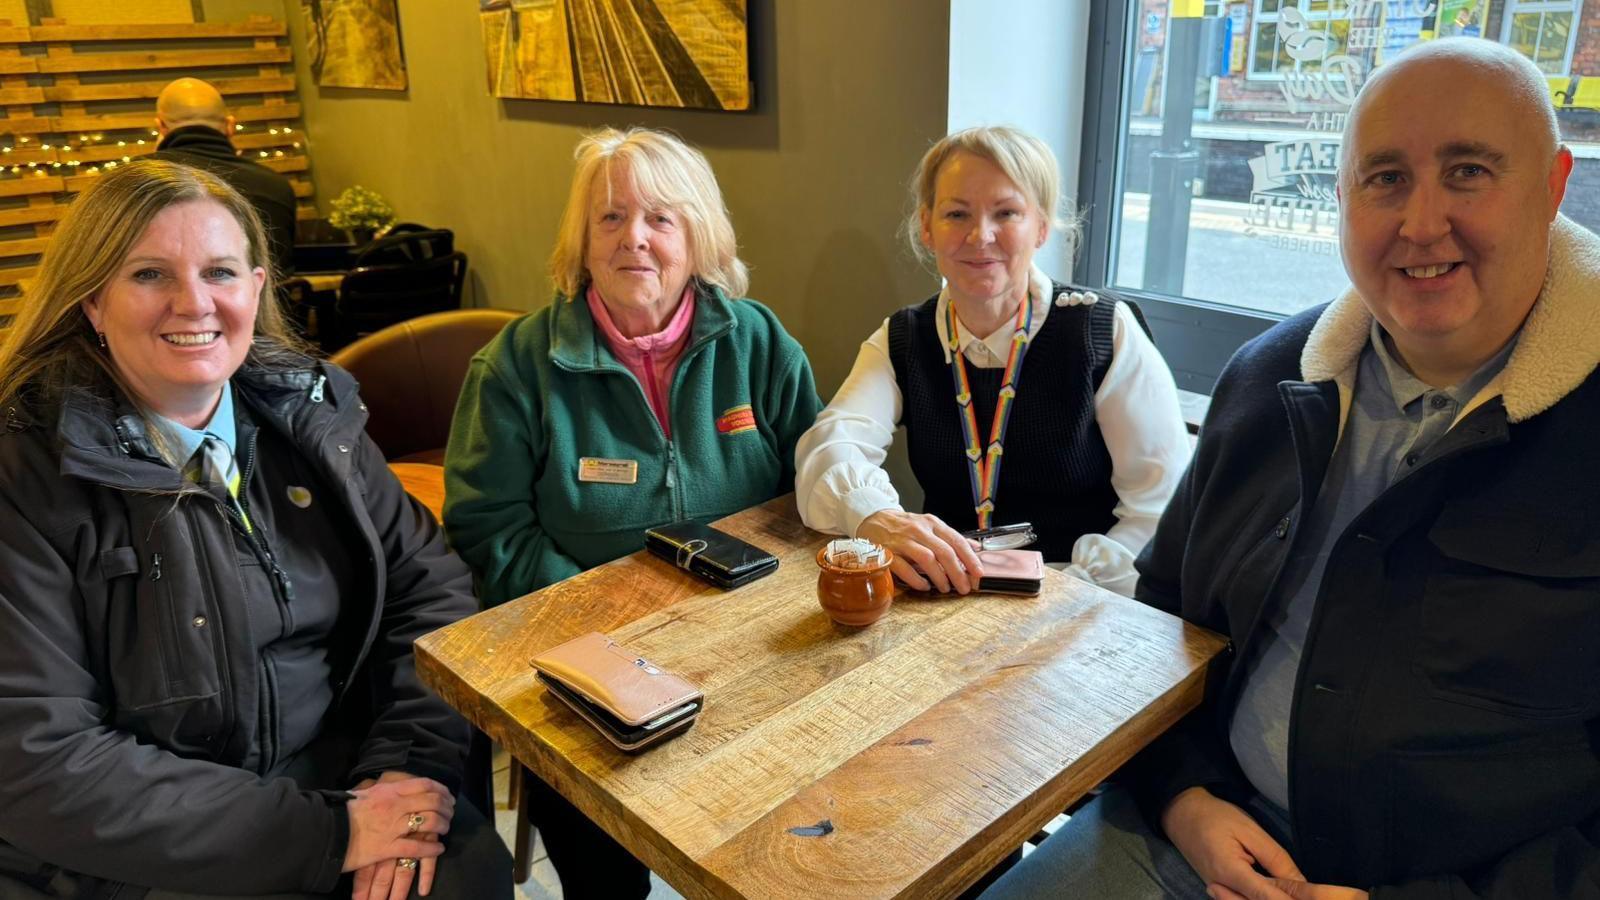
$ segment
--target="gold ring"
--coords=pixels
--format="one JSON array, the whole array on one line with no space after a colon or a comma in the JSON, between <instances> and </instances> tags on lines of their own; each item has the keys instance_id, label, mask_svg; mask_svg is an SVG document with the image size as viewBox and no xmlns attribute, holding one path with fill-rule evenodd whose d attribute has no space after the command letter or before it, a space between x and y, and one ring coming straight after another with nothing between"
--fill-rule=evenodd
<instances>
[{"instance_id":1,"label":"gold ring","mask_svg":"<svg viewBox=\"0 0 1600 900\"><path fill-rule=\"evenodd\" d=\"M399 868L409 870L415 870L420 862L415 858L399 858L396 863Z\"/></svg>"},{"instance_id":2,"label":"gold ring","mask_svg":"<svg viewBox=\"0 0 1600 900\"><path fill-rule=\"evenodd\" d=\"M407 835L413 834L419 830L426 821L426 815L420 812L411 814L408 819Z\"/></svg>"}]
</instances>

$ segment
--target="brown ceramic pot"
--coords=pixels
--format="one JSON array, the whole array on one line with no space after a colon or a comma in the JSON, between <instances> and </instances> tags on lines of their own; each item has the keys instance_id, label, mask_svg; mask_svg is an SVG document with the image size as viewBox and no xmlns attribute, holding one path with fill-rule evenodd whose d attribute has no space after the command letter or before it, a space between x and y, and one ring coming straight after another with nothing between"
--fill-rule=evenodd
<instances>
[{"instance_id":1,"label":"brown ceramic pot","mask_svg":"<svg viewBox=\"0 0 1600 900\"><path fill-rule=\"evenodd\" d=\"M817 552L817 560L820 570L817 588L818 598L825 612L837 623L852 626L865 626L877 621L888 609L891 604L895 588L890 566L893 558L892 553L884 548L882 563L869 568L843 568L830 563L826 558L827 546Z\"/></svg>"}]
</instances>

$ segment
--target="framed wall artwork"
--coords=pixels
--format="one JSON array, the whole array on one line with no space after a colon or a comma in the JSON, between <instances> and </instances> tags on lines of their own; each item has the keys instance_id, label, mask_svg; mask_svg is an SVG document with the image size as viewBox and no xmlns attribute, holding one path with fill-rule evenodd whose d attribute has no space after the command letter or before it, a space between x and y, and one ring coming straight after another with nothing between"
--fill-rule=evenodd
<instances>
[{"instance_id":1,"label":"framed wall artwork","mask_svg":"<svg viewBox=\"0 0 1600 900\"><path fill-rule=\"evenodd\" d=\"M496 97L724 110L748 110L751 105L746 0L478 0L485 46L489 90Z\"/></svg>"},{"instance_id":2,"label":"framed wall artwork","mask_svg":"<svg viewBox=\"0 0 1600 900\"><path fill-rule=\"evenodd\" d=\"M318 86L377 89L403 91L408 87L400 34L397 0L301 0L307 31L307 47L313 74Z\"/></svg>"}]
</instances>

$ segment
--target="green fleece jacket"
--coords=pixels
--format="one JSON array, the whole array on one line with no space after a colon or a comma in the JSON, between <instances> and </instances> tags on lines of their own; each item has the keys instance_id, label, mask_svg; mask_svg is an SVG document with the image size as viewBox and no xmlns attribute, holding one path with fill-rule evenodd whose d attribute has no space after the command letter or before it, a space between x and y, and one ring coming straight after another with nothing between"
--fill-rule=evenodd
<instances>
[{"instance_id":1,"label":"green fleece jacket","mask_svg":"<svg viewBox=\"0 0 1600 900\"><path fill-rule=\"evenodd\" d=\"M636 378L611 353L586 304L558 296L550 306L511 323L472 360L456 409L446 457L445 527L452 546L474 571L483 603L497 605L643 547L646 528L683 519L707 520L733 513L793 489L795 444L822 407L805 353L769 309L752 300L729 301L720 291L700 289L688 344L676 369L670 391L671 441L665 437Z\"/></svg>"}]
</instances>

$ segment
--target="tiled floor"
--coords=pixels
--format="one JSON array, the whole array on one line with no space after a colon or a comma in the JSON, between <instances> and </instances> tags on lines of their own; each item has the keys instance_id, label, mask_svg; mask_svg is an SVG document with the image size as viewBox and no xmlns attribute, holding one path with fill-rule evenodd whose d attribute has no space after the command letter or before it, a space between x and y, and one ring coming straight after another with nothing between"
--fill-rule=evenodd
<instances>
[{"instance_id":1,"label":"tiled floor","mask_svg":"<svg viewBox=\"0 0 1600 900\"><path fill-rule=\"evenodd\" d=\"M535 834L534 860L528 880L517 887L517 900L559 900L563 896L559 881L544 851L542 840ZM497 748L495 758L495 774L494 795L496 803L496 827L503 841L512 849L515 833L515 813L504 808L505 799L508 795L509 756ZM652 883L651 900L682 900L682 896L652 873L651 878ZM1044 828L1046 832L1053 833L1068 818L1063 815L1057 817ZM1025 856L1035 848L1026 843L1022 849Z\"/></svg>"}]
</instances>

